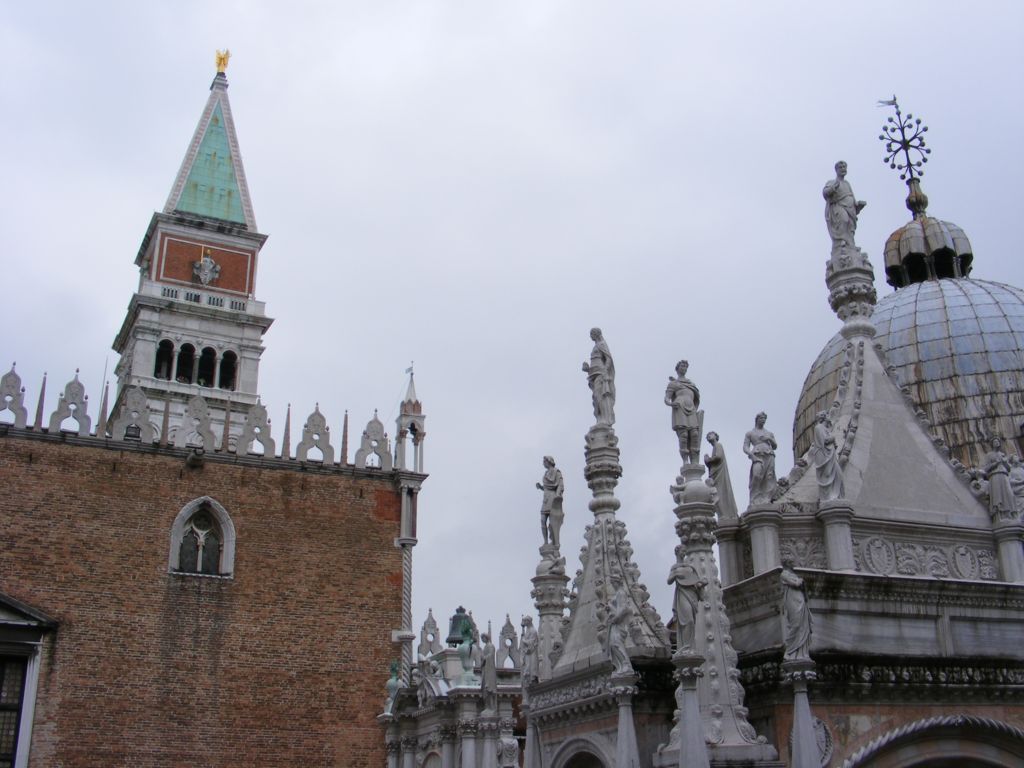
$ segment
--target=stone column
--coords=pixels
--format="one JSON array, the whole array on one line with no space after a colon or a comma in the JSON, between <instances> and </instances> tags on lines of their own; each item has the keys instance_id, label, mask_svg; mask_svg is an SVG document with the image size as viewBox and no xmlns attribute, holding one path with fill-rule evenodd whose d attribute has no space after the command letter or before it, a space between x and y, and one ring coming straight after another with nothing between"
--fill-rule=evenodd
<instances>
[{"instance_id":1,"label":"stone column","mask_svg":"<svg viewBox=\"0 0 1024 768\"><path fill-rule=\"evenodd\" d=\"M563 573L549 573L531 578L534 588L531 593L539 615L538 638L538 681L550 680L552 674L551 654L556 642L561 642L561 625L569 592L567 586L570 578Z\"/></svg>"},{"instance_id":2,"label":"stone column","mask_svg":"<svg viewBox=\"0 0 1024 768\"><path fill-rule=\"evenodd\" d=\"M406 442L408 435L408 430L404 429L400 429L395 436L395 445L396 449L395 453L394 468L403 470L407 469L406 464Z\"/></svg>"},{"instance_id":3,"label":"stone column","mask_svg":"<svg viewBox=\"0 0 1024 768\"><path fill-rule=\"evenodd\" d=\"M499 721L498 760L498 768L519 768L520 762L520 755L518 742L514 735L515 721L512 717L512 701L502 702L502 715ZM504 710L507 705L507 712Z\"/></svg>"},{"instance_id":4,"label":"stone column","mask_svg":"<svg viewBox=\"0 0 1024 768\"><path fill-rule=\"evenodd\" d=\"M618 703L618 720L616 746L616 768L639 768L640 761L632 707L632 698L639 691L636 685L638 678L635 674L611 677L611 691Z\"/></svg>"},{"instance_id":5,"label":"stone column","mask_svg":"<svg viewBox=\"0 0 1024 768\"><path fill-rule=\"evenodd\" d=\"M498 768L497 758L498 754L498 741L499 723L496 715L480 717L478 724L479 730L482 737L481 742L483 753L480 760L481 768Z\"/></svg>"},{"instance_id":6,"label":"stone column","mask_svg":"<svg viewBox=\"0 0 1024 768\"><path fill-rule=\"evenodd\" d=\"M812 660L784 661L782 667L785 679L792 684L794 693L792 738L791 743L790 768L820 768L821 760L807 694L808 682L816 679L815 664Z\"/></svg>"},{"instance_id":7,"label":"stone column","mask_svg":"<svg viewBox=\"0 0 1024 768\"><path fill-rule=\"evenodd\" d=\"M424 433L418 433L413 439L414 453L414 471L418 473L423 473L423 453Z\"/></svg>"},{"instance_id":8,"label":"stone column","mask_svg":"<svg viewBox=\"0 0 1024 768\"><path fill-rule=\"evenodd\" d=\"M213 376L213 382L209 385L214 388L220 388L220 376L222 359L222 355L215 352L215 366Z\"/></svg>"},{"instance_id":9,"label":"stone column","mask_svg":"<svg viewBox=\"0 0 1024 768\"><path fill-rule=\"evenodd\" d=\"M679 684L676 693L677 707L679 711L678 729L679 739L678 768L709 768L709 760L700 711L698 691L698 683L703 674L704 657L694 654L673 657L673 662L676 667L675 677Z\"/></svg>"},{"instance_id":10,"label":"stone column","mask_svg":"<svg viewBox=\"0 0 1024 768\"><path fill-rule=\"evenodd\" d=\"M455 763L455 743L458 738L457 729L453 726L447 725L441 727L440 731L441 743L441 752L442 768L456 768Z\"/></svg>"},{"instance_id":11,"label":"stone column","mask_svg":"<svg viewBox=\"0 0 1024 768\"><path fill-rule=\"evenodd\" d=\"M524 703L520 708L521 715L526 721L526 727L525 750L523 768L541 768L540 745L539 735L535 719L530 715L530 706Z\"/></svg>"},{"instance_id":12,"label":"stone column","mask_svg":"<svg viewBox=\"0 0 1024 768\"><path fill-rule=\"evenodd\" d=\"M850 522L853 516L853 506L845 500L840 499L832 501L821 502L819 510L816 516L824 525L824 530L828 568L837 571L851 571L855 570Z\"/></svg>"},{"instance_id":13,"label":"stone column","mask_svg":"<svg viewBox=\"0 0 1024 768\"><path fill-rule=\"evenodd\" d=\"M718 540L722 582L725 587L742 580L741 554L740 545L737 539L739 520L730 520L728 521L720 521L718 531Z\"/></svg>"},{"instance_id":14,"label":"stone column","mask_svg":"<svg viewBox=\"0 0 1024 768\"><path fill-rule=\"evenodd\" d=\"M416 755L418 747L418 740L416 736L412 735L407 735L402 738L401 742L402 768L416 768Z\"/></svg>"},{"instance_id":15,"label":"stone column","mask_svg":"<svg viewBox=\"0 0 1024 768\"><path fill-rule=\"evenodd\" d=\"M476 752L478 724L475 715L471 717L465 717L459 720L458 726L458 730L461 746L461 764L460 768L478 768Z\"/></svg>"},{"instance_id":16,"label":"stone column","mask_svg":"<svg viewBox=\"0 0 1024 768\"><path fill-rule=\"evenodd\" d=\"M778 531L782 518L781 512L773 504L752 505L743 516L743 521L749 526L754 575L766 572L781 565L779 549L779 536Z\"/></svg>"},{"instance_id":17,"label":"stone column","mask_svg":"<svg viewBox=\"0 0 1024 768\"><path fill-rule=\"evenodd\" d=\"M1003 581L1014 583L1024 583L1024 547L1021 540L1024 528L1019 520L1006 520L1004 521L993 521L993 533L997 542L1000 570Z\"/></svg>"},{"instance_id":18,"label":"stone column","mask_svg":"<svg viewBox=\"0 0 1024 768\"><path fill-rule=\"evenodd\" d=\"M386 762L387 768L399 768L400 742L396 739L389 738L386 742Z\"/></svg>"}]
</instances>

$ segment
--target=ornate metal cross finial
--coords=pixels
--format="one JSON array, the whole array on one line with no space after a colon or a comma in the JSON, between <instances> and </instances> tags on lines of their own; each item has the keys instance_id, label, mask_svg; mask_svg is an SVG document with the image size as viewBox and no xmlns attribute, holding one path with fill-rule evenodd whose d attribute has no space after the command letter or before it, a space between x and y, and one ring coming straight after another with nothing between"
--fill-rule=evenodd
<instances>
[{"instance_id":1,"label":"ornate metal cross finial","mask_svg":"<svg viewBox=\"0 0 1024 768\"><path fill-rule=\"evenodd\" d=\"M921 118L915 118L909 113L904 117L901 112L895 94L891 100L879 100L878 106L892 106L895 110L895 117L889 117L883 127L883 132L878 138L885 143L887 155L883 160L892 168L899 171L901 179L909 183L923 175L922 165L927 162L931 149L926 147L923 135L929 128L921 123Z\"/></svg>"},{"instance_id":2,"label":"ornate metal cross finial","mask_svg":"<svg viewBox=\"0 0 1024 768\"><path fill-rule=\"evenodd\" d=\"M229 49L222 50L216 50L216 67L219 74L225 73L231 54Z\"/></svg>"}]
</instances>

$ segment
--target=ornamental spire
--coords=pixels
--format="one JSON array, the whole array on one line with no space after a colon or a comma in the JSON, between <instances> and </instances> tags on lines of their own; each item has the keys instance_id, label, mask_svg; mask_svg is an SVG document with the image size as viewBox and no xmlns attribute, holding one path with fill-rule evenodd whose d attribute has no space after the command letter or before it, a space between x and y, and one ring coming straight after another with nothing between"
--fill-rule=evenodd
<instances>
[{"instance_id":1,"label":"ornamental spire","mask_svg":"<svg viewBox=\"0 0 1024 768\"><path fill-rule=\"evenodd\" d=\"M895 95L890 99L878 101L879 106L892 107L896 115L887 118L879 138L885 145L885 162L898 173L909 189L905 204L912 213L913 219L888 237L885 248L886 281L897 289L929 280L966 277L970 274L973 257L971 245L963 230L952 222L938 220L927 214L928 199L921 188L920 177L932 151L926 144L924 134L930 129L910 113L903 115Z\"/></svg>"},{"instance_id":2,"label":"ornamental spire","mask_svg":"<svg viewBox=\"0 0 1024 768\"><path fill-rule=\"evenodd\" d=\"M920 178L923 174L923 165L927 163L932 150L927 146L923 135L930 129L910 113L903 116L895 94L891 100L879 100L878 106L890 106L894 108L895 116L889 116L878 139L885 143L886 153L883 161L900 174L900 179L906 181L909 191L906 204L916 220L923 218L929 201L920 186Z\"/></svg>"},{"instance_id":3,"label":"ornamental spire","mask_svg":"<svg viewBox=\"0 0 1024 768\"><path fill-rule=\"evenodd\" d=\"M255 233L257 228L227 91L228 83L225 72L230 53L226 50L216 54L217 73L210 87L210 93L164 208L164 213L170 214L176 211L229 222L242 226Z\"/></svg>"}]
</instances>

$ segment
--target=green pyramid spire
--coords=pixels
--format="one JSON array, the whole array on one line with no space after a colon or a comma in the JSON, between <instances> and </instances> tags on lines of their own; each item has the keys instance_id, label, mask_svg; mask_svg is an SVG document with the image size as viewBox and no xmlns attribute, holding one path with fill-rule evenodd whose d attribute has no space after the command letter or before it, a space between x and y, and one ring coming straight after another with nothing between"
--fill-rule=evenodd
<instances>
[{"instance_id":1,"label":"green pyramid spire","mask_svg":"<svg viewBox=\"0 0 1024 768\"><path fill-rule=\"evenodd\" d=\"M180 211L244 225L255 232L255 223L227 95L227 81L224 73L218 73L211 87L211 93L179 172L165 208L166 213Z\"/></svg>"},{"instance_id":2,"label":"green pyramid spire","mask_svg":"<svg viewBox=\"0 0 1024 768\"><path fill-rule=\"evenodd\" d=\"M211 117L186 181L177 205L178 210L245 224L245 219L241 204L241 196L233 168L233 160L225 128L221 106L217 104Z\"/></svg>"}]
</instances>

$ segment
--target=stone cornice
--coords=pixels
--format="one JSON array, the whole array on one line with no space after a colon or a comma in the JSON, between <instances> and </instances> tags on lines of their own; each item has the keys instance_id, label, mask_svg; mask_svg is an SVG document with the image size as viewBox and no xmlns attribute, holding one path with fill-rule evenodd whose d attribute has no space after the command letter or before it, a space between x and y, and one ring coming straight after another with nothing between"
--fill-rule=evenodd
<instances>
[{"instance_id":1,"label":"stone cornice","mask_svg":"<svg viewBox=\"0 0 1024 768\"><path fill-rule=\"evenodd\" d=\"M814 656L817 679L808 683L811 699L818 702L923 701L960 703L994 701L1024 701L1024 659L989 659L974 657L921 658L835 654L818 654ZM781 658L781 648L743 655L740 661L741 682L746 690L761 700L787 704L791 699Z\"/></svg>"},{"instance_id":2,"label":"stone cornice","mask_svg":"<svg viewBox=\"0 0 1024 768\"><path fill-rule=\"evenodd\" d=\"M798 569L805 583L806 592L813 611L817 600L836 608L843 601L864 601L872 612L919 613L915 607L923 605L948 607L989 608L1005 611L1024 611L1024 585L986 581L969 581L897 575L882 576L870 574L837 572L807 569ZM765 605L777 605L781 597L778 568L732 585L725 589L726 601L731 614L754 610Z\"/></svg>"}]
</instances>

